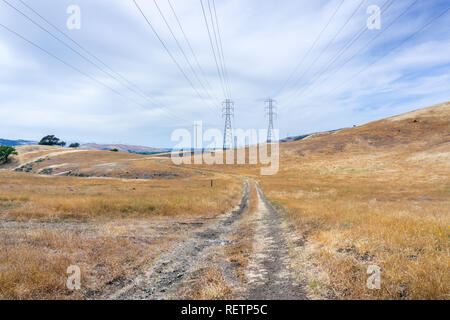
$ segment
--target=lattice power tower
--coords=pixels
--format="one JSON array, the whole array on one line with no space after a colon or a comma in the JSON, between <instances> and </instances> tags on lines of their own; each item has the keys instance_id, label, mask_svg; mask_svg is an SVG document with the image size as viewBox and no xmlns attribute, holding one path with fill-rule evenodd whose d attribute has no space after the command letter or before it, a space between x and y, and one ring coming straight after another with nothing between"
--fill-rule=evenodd
<instances>
[{"instance_id":1,"label":"lattice power tower","mask_svg":"<svg viewBox=\"0 0 450 320\"><path fill-rule=\"evenodd\" d=\"M234 118L234 104L230 99L226 99L223 103L222 113L224 120L225 118L224 133L223 148L224 150L233 148L233 133L232 118Z\"/></svg>"},{"instance_id":2,"label":"lattice power tower","mask_svg":"<svg viewBox=\"0 0 450 320\"><path fill-rule=\"evenodd\" d=\"M276 116L275 109L276 107L274 106L275 102L273 99L269 99L265 101L266 105L266 113L268 117L269 121L267 136L267 143L271 143L273 141L274 137L274 126L273 121L275 114Z\"/></svg>"}]
</instances>

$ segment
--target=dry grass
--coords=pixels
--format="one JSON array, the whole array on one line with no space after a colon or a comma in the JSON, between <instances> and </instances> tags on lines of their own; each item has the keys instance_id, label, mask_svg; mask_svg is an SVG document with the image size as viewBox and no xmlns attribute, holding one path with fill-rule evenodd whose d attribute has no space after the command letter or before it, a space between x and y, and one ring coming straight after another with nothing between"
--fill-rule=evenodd
<instances>
[{"instance_id":1,"label":"dry grass","mask_svg":"<svg viewBox=\"0 0 450 320\"><path fill-rule=\"evenodd\" d=\"M450 182L449 178L450 168L448 129L449 103L424 113L413 113L414 118L403 116L399 119L390 119L326 136L288 144L283 149L281 169L277 175L261 178L261 184L267 196L283 206L301 234L316 247L314 259L328 274L330 288L336 298L351 299L449 299L450 292L448 267L450 263L449 241L450 237ZM370 290L366 288L367 268L371 263L381 267L381 290Z\"/></svg>"},{"instance_id":2,"label":"dry grass","mask_svg":"<svg viewBox=\"0 0 450 320\"><path fill-rule=\"evenodd\" d=\"M46 223L35 221L22 222L12 221L3 221L0 225L0 237L2 245L0 247L0 299L66 299L93 298L109 283L127 276L142 265L148 264L164 250L172 245L180 238L184 237L184 232L173 227L173 220L168 223L166 232L160 232L159 226L164 226L164 221L152 222L121 219L117 221L97 223L52 222ZM67 268L72 265L78 265L81 270L81 291L70 291L66 288Z\"/></svg>"},{"instance_id":3,"label":"dry grass","mask_svg":"<svg viewBox=\"0 0 450 320\"><path fill-rule=\"evenodd\" d=\"M178 222L204 218L212 218L234 207L240 198L242 184L240 180L221 175L191 173L181 169L164 166L165 172L180 173L177 178L167 179L138 180L67 177L56 177L0 170L0 270L0 299L72 299L97 297L109 282L126 277L142 266L150 263L164 250L186 237L189 226ZM66 271L69 265L78 265L82 272L82 291L74 292L65 289ZM133 170L146 173L161 169L164 165L145 160L131 162L137 164ZM83 152L71 154L51 156L50 159L64 156L64 160L81 161ZM123 155L117 154L116 162L123 160ZM214 179L214 188L210 187L210 179Z\"/></svg>"},{"instance_id":4,"label":"dry grass","mask_svg":"<svg viewBox=\"0 0 450 320\"><path fill-rule=\"evenodd\" d=\"M225 251L228 261L232 262L235 266L237 275L239 279L243 284L246 283L246 270L248 266L249 260L253 250L254 232L255 225L254 224L254 217L258 209L258 198L257 191L254 184L250 184L249 205L249 210L245 212L242 218L239 222L231 238L232 244L226 246Z\"/></svg>"},{"instance_id":5,"label":"dry grass","mask_svg":"<svg viewBox=\"0 0 450 320\"><path fill-rule=\"evenodd\" d=\"M10 157L9 162L0 166L1 169L12 169L29 162L41 158L45 158L47 155L66 151L71 151L71 149L65 149L60 147L46 146L41 146L34 145L30 146L17 146L14 148L18 151L18 155L14 155Z\"/></svg>"},{"instance_id":6,"label":"dry grass","mask_svg":"<svg viewBox=\"0 0 450 320\"><path fill-rule=\"evenodd\" d=\"M328 276L320 277L336 299L449 299L450 231L450 131L450 102L426 110L375 122L358 127L282 145L279 174L257 178L267 197L282 206L302 237L313 251L308 255ZM8 219L29 227L31 218L37 219L35 223L51 222L65 227L73 218L83 231L53 227L48 231L42 227L28 230L1 228L0 298L28 298L73 297L60 285L68 263L81 263L92 284L96 281L95 268L117 271L116 277L137 264L135 258L150 259L153 251L148 247L135 246L137 240L129 237L133 228L125 224L120 237L112 231L110 237L104 238L102 226L113 221L120 223L128 219L134 223L164 218L214 216L234 206L240 195L240 182L236 179L210 173L206 174L166 166L141 156L109 153L94 153L100 157L80 153L49 155L53 150L45 150L46 160L35 165L34 171L56 166L54 170L76 170L83 175L130 178L143 177L150 172L150 178L165 178L154 180L85 179L70 177L49 177L0 171L0 209L2 226L9 224ZM204 270L199 286L194 288L193 297L197 299L218 299L228 297L228 288L219 269ZM235 236L243 243L227 253L240 264L245 266L251 227L247 231L243 221L243 234ZM371 263L381 267L381 290L366 289L367 268ZM256 166L223 166L203 168L257 177L260 169ZM316 279L310 278L310 286L318 287ZM211 177L215 180L214 188L209 187ZM93 291L105 284L92 285ZM167 176L160 172L174 172ZM26 159L36 159L30 155Z\"/></svg>"},{"instance_id":7,"label":"dry grass","mask_svg":"<svg viewBox=\"0 0 450 320\"><path fill-rule=\"evenodd\" d=\"M436 175L429 175L430 169L410 168L393 168L391 164L380 165L376 171L368 173L360 156L356 164L354 159L348 159L348 173L334 173L320 174L307 164L297 165L295 174L263 179L262 185L268 196L284 206L301 233L307 235L307 240L320 244L317 257L323 267L327 269L331 277L331 283L337 296L345 298L448 298L448 290L449 276L447 270L450 263L449 250L449 209L448 186L445 180L436 181ZM377 264L383 269L382 276L383 285L381 291L368 291L365 286L367 265ZM318 171L328 170L323 162ZM439 172L435 166L433 172Z\"/></svg>"},{"instance_id":8,"label":"dry grass","mask_svg":"<svg viewBox=\"0 0 450 320\"><path fill-rule=\"evenodd\" d=\"M259 166L215 166L217 170L254 177L258 180L266 196L284 208L290 220L297 228L300 238L306 239L309 250L315 250L307 255L328 275L317 277L326 282L317 284L317 279L311 278L309 282L311 287L327 286L332 297L340 299L449 299L450 231L450 102L420 111L370 123L366 125L281 145L280 171L274 176L259 176ZM381 266L382 290L366 289L367 267L372 264Z\"/></svg>"},{"instance_id":9,"label":"dry grass","mask_svg":"<svg viewBox=\"0 0 450 320\"><path fill-rule=\"evenodd\" d=\"M185 290L181 295L181 299L206 300L228 300L232 299L232 292L224 278L221 270L214 266L208 266L198 271L198 274L195 279L192 286L188 288L185 288Z\"/></svg>"},{"instance_id":10,"label":"dry grass","mask_svg":"<svg viewBox=\"0 0 450 320\"><path fill-rule=\"evenodd\" d=\"M82 219L132 217L141 217L185 215L213 215L225 212L229 208L239 200L240 183L237 179L221 176L201 176L172 180L136 180L126 181L114 179L90 179L70 177L50 177L20 173L13 173L5 171L0 171L0 213L3 217L14 218L23 218L38 217L48 219L69 218ZM210 179L215 181L215 188L210 188Z\"/></svg>"},{"instance_id":11,"label":"dry grass","mask_svg":"<svg viewBox=\"0 0 450 320\"><path fill-rule=\"evenodd\" d=\"M15 167L20 167L16 170L50 175L58 175L58 174L82 177L107 177L129 179L174 179L186 177L192 175L192 172L168 166L161 163L165 159L157 160L152 157L142 155L126 153L119 153L107 151L86 151L60 148L54 149L48 149L41 146L34 146L34 150L30 147L18 149L19 155L12 158L12 162L16 163ZM17 166L19 161L22 166Z\"/></svg>"}]
</instances>

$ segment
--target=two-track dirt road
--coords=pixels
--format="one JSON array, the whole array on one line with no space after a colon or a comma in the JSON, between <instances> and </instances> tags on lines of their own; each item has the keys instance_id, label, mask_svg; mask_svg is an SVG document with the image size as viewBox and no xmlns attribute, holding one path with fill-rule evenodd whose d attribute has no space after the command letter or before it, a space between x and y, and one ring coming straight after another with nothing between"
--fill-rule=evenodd
<instances>
[{"instance_id":1,"label":"two-track dirt road","mask_svg":"<svg viewBox=\"0 0 450 320\"><path fill-rule=\"evenodd\" d=\"M306 299L304 285L297 280L289 266L289 255L285 229L283 225L283 218L265 198L259 186L255 181L243 178L244 188L241 200L235 209L210 222L199 222L186 239L171 249L133 279L117 283L113 283L102 298L109 299L166 299L187 298L182 293L186 287L192 288L197 285L201 285L202 278L194 276L204 268L214 266L215 270L219 270L231 292L231 297L241 299ZM236 265L225 258L223 254L225 247L234 244L231 239L233 234L239 226L239 222L252 210L256 213L249 216L253 229L253 248L246 268L244 281L238 279ZM257 193L257 199L256 204L249 201L249 191L252 184Z\"/></svg>"},{"instance_id":2,"label":"two-track dirt road","mask_svg":"<svg viewBox=\"0 0 450 320\"><path fill-rule=\"evenodd\" d=\"M248 276L249 282L247 298L252 299L272 299L294 300L306 299L306 294L302 285L295 277L290 267L290 256L289 256L286 231L282 224L282 216L268 201L264 196L262 191L258 184L254 182L258 195L258 206L256 218L256 227L254 239L254 253L250 262Z\"/></svg>"}]
</instances>

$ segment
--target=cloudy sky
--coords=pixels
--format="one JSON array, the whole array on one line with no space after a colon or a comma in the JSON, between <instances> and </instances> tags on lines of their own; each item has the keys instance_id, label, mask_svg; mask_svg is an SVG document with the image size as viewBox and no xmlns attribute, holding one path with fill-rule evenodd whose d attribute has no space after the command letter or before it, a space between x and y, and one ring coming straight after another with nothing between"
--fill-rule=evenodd
<instances>
[{"instance_id":1,"label":"cloudy sky","mask_svg":"<svg viewBox=\"0 0 450 320\"><path fill-rule=\"evenodd\" d=\"M214 0L217 14L229 91L223 88L212 51L200 0L138 0L139 5L171 55L166 50L131 0L0 0L0 120L0 138L37 140L50 133L69 141L137 144L151 146L174 146L169 137L175 128L192 128L193 120L202 120L205 127L222 128L221 103L227 93L235 103L235 128L265 128L264 100L274 97L278 107L276 125L283 136L347 127L450 100L450 16L448 0L344 0L313 1L305 0ZM368 9L372 4L382 8L380 29L367 29ZM68 29L67 21L70 17L66 10L72 5L78 5L81 11L81 29ZM185 58L156 7L156 2L184 52ZM194 57L173 13L173 8L194 53ZM209 19L208 0L203 0L204 9ZM64 35L48 24L37 13L62 31ZM209 25L215 47L214 29ZM210 0L213 16L214 6Z\"/></svg>"}]
</instances>

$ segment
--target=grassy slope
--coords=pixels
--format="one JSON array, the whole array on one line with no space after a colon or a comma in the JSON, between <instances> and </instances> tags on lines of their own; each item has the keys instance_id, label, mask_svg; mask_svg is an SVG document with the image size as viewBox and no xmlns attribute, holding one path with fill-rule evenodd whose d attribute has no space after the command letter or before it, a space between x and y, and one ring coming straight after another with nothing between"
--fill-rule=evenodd
<instances>
[{"instance_id":1,"label":"grassy slope","mask_svg":"<svg viewBox=\"0 0 450 320\"><path fill-rule=\"evenodd\" d=\"M281 145L280 171L277 175L260 177L258 166L217 166L213 169L249 175L258 179L268 197L283 207L305 241L306 260L298 260L298 270L304 271L305 261L310 262L311 270L303 274L312 290L339 298L402 298L449 299L449 289L450 185L450 104L446 103L404 115L374 122L362 126ZM219 193L208 190L210 176L167 167L143 156L102 152L54 155L55 150L34 150L37 154L22 154L16 164L34 160L37 156L53 154L32 168L36 172L52 166L55 173L70 169L87 175L138 179L149 172L157 173L152 181L85 179L70 177L50 177L3 172L0 205L3 221L36 218L41 221L60 219L67 232L62 234L54 228L32 228L25 224L26 233L5 227L1 229L2 243L1 267L11 271L0 278L1 297L65 297L67 293L61 283L67 263L77 261L84 266L89 277L90 288L97 288L107 280L125 273L126 266L139 264L135 257L149 258L145 253L157 254L159 246L148 247L136 246L123 235L133 234L137 224L146 223L150 206L156 208L150 218L159 213L179 217L186 213L202 215L205 211L218 212L225 209L238 198L239 183L223 176L214 177L223 187ZM382 290L373 292L365 287L367 266L372 264L382 267ZM95 226L90 232L82 225L82 233L70 224L70 218ZM74 250L67 250L74 241L80 244ZM22 281L24 273L38 275ZM172 176L159 175L161 171L174 172ZM104 239L104 228L112 229ZM156 195L153 200L147 199L146 194ZM102 275L100 285L93 282ZM169 243L169 238L164 238L163 243ZM112 275L106 271L117 270ZM119 220L120 231L115 224Z\"/></svg>"},{"instance_id":2,"label":"grassy slope","mask_svg":"<svg viewBox=\"0 0 450 320\"><path fill-rule=\"evenodd\" d=\"M261 184L268 197L282 205L311 248L311 258L328 276L315 279L313 273L308 282L316 289L330 287L332 296L339 298L401 298L448 299L450 278L448 271L450 263L449 247L450 229L450 102L404 115L370 123L366 125L324 136L282 145L280 172L276 175L261 178ZM382 289L373 291L366 288L367 265L376 264L382 268Z\"/></svg>"},{"instance_id":3,"label":"grassy slope","mask_svg":"<svg viewBox=\"0 0 450 320\"><path fill-rule=\"evenodd\" d=\"M142 156L122 153L91 151L82 151L74 153L61 153L65 149L57 148L35 147L31 148L19 148L19 156L13 161L18 165L33 162L32 172L28 173L0 170L0 266L0 299L82 298L91 296L106 286L108 282L126 277L142 265L147 265L162 252L187 235L192 220L211 218L232 208L240 200L241 180L217 174L201 174L164 165ZM79 265L82 270L82 292L72 292L65 289L66 270L69 265ZM33 174L53 165L54 172L70 169L89 177L55 176ZM211 178L215 181L214 188L209 187Z\"/></svg>"},{"instance_id":4,"label":"grassy slope","mask_svg":"<svg viewBox=\"0 0 450 320\"><path fill-rule=\"evenodd\" d=\"M213 167L204 165L204 168L250 176L259 181L267 197L285 210L289 219L297 228L299 237L305 242L304 255L297 258L297 267L300 274L309 285L313 294L341 299L357 298L395 299L399 298L448 299L450 294L448 267L450 263L449 244L450 224L450 102L406 114L373 122L362 126L313 136L300 141L280 144L280 171L272 176L259 176L259 165L217 165ZM382 268L382 289L373 291L366 288L367 266L375 264Z\"/></svg>"}]
</instances>

